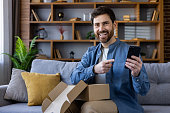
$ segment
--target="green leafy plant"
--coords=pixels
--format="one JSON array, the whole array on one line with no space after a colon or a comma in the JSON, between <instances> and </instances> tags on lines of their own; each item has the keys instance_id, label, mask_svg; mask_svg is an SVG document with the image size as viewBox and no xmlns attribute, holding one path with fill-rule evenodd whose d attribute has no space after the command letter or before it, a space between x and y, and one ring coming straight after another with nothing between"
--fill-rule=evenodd
<instances>
[{"instance_id":1,"label":"green leafy plant","mask_svg":"<svg viewBox=\"0 0 170 113\"><path fill-rule=\"evenodd\" d=\"M89 31L87 34L86 39L93 39L91 40L95 39L95 35L93 31Z\"/></svg>"},{"instance_id":2,"label":"green leafy plant","mask_svg":"<svg viewBox=\"0 0 170 113\"><path fill-rule=\"evenodd\" d=\"M31 42L29 49L28 51L25 45L19 36L14 36L17 38L15 51L13 56L7 53L2 53L9 56L14 65L14 68L20 69L24 70L29 71L29 70L31 66L32 61L35 59L37 52L38 54L38 49L36 49L34 48L35 44L35 40L39 37L38 36L34 37L32 41Z\"/></svg>"}]
</instances>

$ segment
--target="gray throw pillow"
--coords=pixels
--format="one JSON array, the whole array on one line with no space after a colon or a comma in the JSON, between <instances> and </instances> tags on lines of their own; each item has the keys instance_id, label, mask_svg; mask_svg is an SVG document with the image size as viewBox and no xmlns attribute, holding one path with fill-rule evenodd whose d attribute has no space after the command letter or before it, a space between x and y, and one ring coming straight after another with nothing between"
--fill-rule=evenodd
<instances>
[{"instance_id":1,"label":"gray throw pillow","mask_svg":"<svg viewBox=\"0 0 170 113\"><path fill-rule=\"evenodd\" d=\"M12 70L12 74L11 79L10 81L4 97L4 99L9 99L21 102L28 102L27 90L25 84L25 83L21 75L21 72L26 72L23 70L13 68Z\"/></svg>"}]
</instances>

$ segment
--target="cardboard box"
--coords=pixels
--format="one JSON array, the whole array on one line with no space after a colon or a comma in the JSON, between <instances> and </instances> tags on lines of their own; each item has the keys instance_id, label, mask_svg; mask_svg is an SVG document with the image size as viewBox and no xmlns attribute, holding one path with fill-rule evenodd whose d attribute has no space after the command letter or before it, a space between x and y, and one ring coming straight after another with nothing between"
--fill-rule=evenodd
<instances>
[{"instance_id":1,"label":"cardboard box","mask_svg":"<svg viewBox=\"0 0 170 113\"><path fill-rule=\"evenodd\" d=\"M81 81L76 85L68 85L63 82L61 82L48 94L49 98L47 98L43 101L42 105L42 109L43 113L63 113L68 109L71 104L78 96L87 86L87 84L85 82Z\"/></svg>"},{"instance_id":2,"label":"cardboard box","mask_svg":"<svg viewBox=\"0 0 170 113\"><path fill-rule=\"evenodd\" d=\"M77 100L92 101L94 101L106 99L110 99L110 95L109 84L91 84L93 85L88 85L82 93L78 96Z\"/></svg>"}]
</instances>

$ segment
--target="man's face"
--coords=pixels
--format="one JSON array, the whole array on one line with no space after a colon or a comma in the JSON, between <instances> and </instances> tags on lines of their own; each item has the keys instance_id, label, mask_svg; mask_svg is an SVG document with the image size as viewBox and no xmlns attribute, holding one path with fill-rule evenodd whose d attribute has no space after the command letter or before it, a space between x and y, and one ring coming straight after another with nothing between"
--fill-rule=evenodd
<instances>
[{"instance_id":1,"label":"man's face","mask_svg":"<svg viewBox=\"0 0 170 113\"><path fill-rule=\"evenodd\" d=\"M111 20L109 16L106 14L102 14L104 15L100 15L94 18L93 22L93 26L95 35L100 42L102 43L106 43L111 39L114 34L114 25Z\"/></svg>"}]
</instances>

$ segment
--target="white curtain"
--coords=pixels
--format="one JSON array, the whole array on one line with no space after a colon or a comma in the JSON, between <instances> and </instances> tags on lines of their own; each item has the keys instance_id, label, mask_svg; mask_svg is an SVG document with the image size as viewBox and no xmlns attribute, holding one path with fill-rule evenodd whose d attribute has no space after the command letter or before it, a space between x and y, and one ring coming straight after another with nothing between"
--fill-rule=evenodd
<instances>
[{"instance_id":1,"label":"white curtain","mask_svg":"<svg viewBox=\"0 0 170 113\"><path fill-rule=\"evenodd\" d=\"M12 47L12 0L0 0L0 18L1 16L0 21L0 85L4 84L8 84L9 80L10 80L11 70L11 62L8 56L4 55L1 54L3 53L7 53L11 54L12 52L11 53Z\"/></svg>"},{"instance_id":2,"label":"white curtain","mask_svg":"<svg viewBox=\"0 0 170 113\"><path fill-rule=\"evenodd\" d=\"M4 18L0 18L0 54L1 54L0 57L0 84L3 84L3 80L4 66L3 67L4 63L4 55L2 54L1 53L4 53L4 27L3 22L4 24ZM3 17L4 13L2 12L4 11L3 8L3 0L0 0L0 17Z\"/></svg>"}]
</instances>

